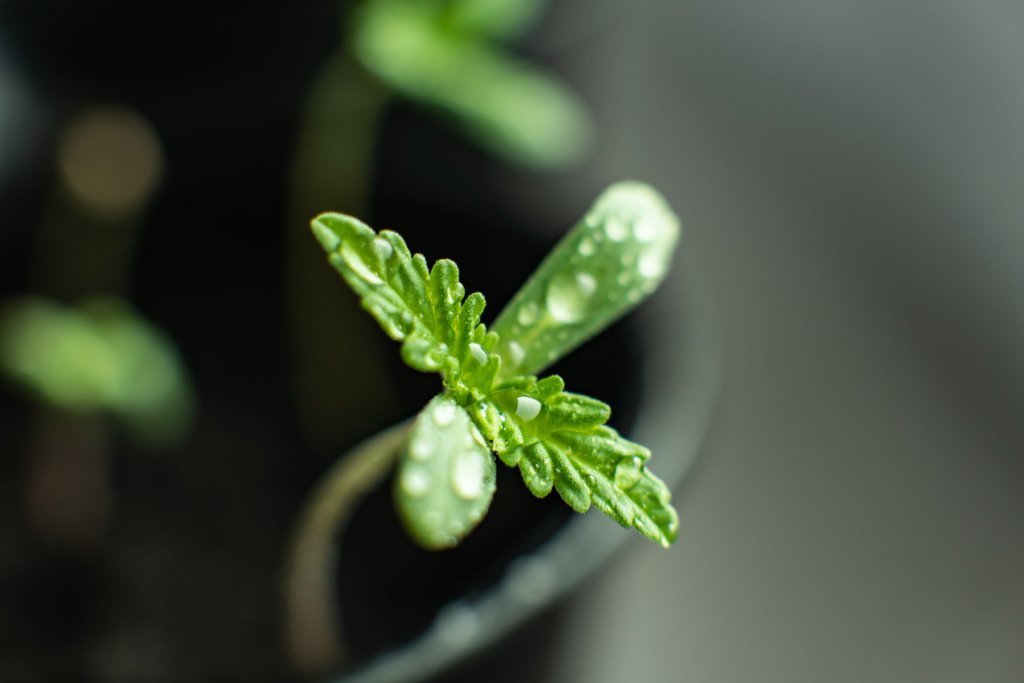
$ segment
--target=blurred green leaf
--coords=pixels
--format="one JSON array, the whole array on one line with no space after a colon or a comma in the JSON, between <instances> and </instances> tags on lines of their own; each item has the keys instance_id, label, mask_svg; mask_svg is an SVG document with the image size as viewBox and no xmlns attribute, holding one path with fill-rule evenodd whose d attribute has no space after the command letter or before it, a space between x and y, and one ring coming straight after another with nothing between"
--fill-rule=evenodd
<instances>
[{"instance_id":1,"label":"blurred green leaf","mask_svg":"<svg viewBox=\"0 0 1024 683\"><path fill-rule=\"evenodd\" d=\"M511 162L538 168L559 168L579 160L589 147L593 132L589 114L579 98L552 73L518 59L491 39L498 32L492 27L516 25L512 17L519 11L525 18L528 7L501 10L484 2L453 5L452 20L461 28L454 30L436 3L417 0L372 0L357 14L353 40L356 58L398 93L444 112L482 145Z\"/></svg>"},{"instance_id":2,"label":"blurred green leaf","mask_svg":"<svg viewBox=\"0 0 1024 683\"><path fill-rule=\"evenodd\" d=\"M445 0L444 5L444 22L449 29L456 32L477 36L486 36L499 39L510 39L523 33L534 23L544 8L545 0Z\"/></svg>"},{"instance_id":3,"label":"blurred green leaf","mask_svg":"<svg viewBox=\"0 0 1024 683\"><path fill-rule=\"evenodd\" d=\"M79 413L108 411L142 439L154 442L167 442L183 435L192 417L192 392L186 371L172 343L165 335L135 313L127 304L115 299L93 299L73 309L42 298L30 298L8 304L0 319L0 369L18 384L58 408Z\"/></svg>"}]
</instances>

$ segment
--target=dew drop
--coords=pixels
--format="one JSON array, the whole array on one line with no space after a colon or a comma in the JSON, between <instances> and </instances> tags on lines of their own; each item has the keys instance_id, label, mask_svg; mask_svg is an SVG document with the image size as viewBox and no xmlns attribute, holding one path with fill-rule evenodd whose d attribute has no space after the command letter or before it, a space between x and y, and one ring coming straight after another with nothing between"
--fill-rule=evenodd
<instances>
[{"instance_id":1,"label":"dew drop","mask_svg":"<svg viewBox=\"0 0 1024 683\"><path fill-rule=\"evenodd\" d=\"M616 242L620 242L626 239L629 235L629 225L618 216L613 215L606 218L605 228L605 232L612 241Z\"/></svg>"},{"instance_id":2,"label":"dew drop","mask_svg":"<svg viewBox=\"0 0 1024 683\"><path fill-rule=\"evenodd\" d=\"M630 272L621 272L616 279L617 283L622 286L626 286L630 280Z\"/></svg>"},{"instance_id":3,"label":"dew drop","mask_svg":"<svg viewBox=\"0 0 1024 683\"><path fill-rule=\"evenodd\" d=\"M410 496L417 497L423 496L430 489L430 476L428 472L419 467L408 467L403 470L401 481L401 487L404 493Z\"/></svg>"},{"instance_id":4,"label":"dew drop","mask_svg":"<svg viewBox=\"0 0 1024 683\"><path fill-rule=\"evenodd\" d=\"M449 402L440 402L433 408L433 419L438 426L444 427L450 425L454 419L456 414L456 404Z\"/></svg>"},{"instance_id":5,"label":"dew drop","mask_svg":"<svg viewBox=\"0 0 1024 683\"><path fill-rule=\"evenodd\" d=\"M372 272L360 256L354 251L349 243L345 241L341 248L341 254L345 262L352 270L358 276L370 285L375 286L383 284L383 280L379 276Z\"/></svg>"},{"instance_id":6,"label":"dew drop","mask_svg":"<svg viewBox=\"0 0 1024 683\"><path fill-rule=\"evenodd\" d=\"M581 321L586 316L587 300L592 291L586 292L577 275L567 272L557 274L549 283L546 295L547 310L556 321L563 323L573 323ZM582 281L596 289L596 284L591 276L587 275L592 282Z\"/></svg>"},{"instance_id":7,"label":"dew drop","mask_svg":"<svg viewBox=\"0 0 1024 683\"><path fill-rule=\"evenodd\" d=\"M519 343L513 341L509 343L508 347L512 368L516 368L521 364L525 357L525 351Z\"/></svg>"},{"instance_id":8,"label":"dew drop","mask_svg":"<svg viewBox=\"0 0 1024 683\"><path fill-rule=\"evenodd\" d=\"M585 238L579 243L578 250L579 254L583 256L593 256L596 252L596 246L590 239Z\"/></svg>"},{"instance_id":9,"label":"dew drop","mask_svg":"<svg viewBox=\"0 0 1024 683\"><path fill-rule=\"evenodd\" d=\"M527 326L532 325L537 322L540 313L539 308L536 302L530 302L519 309L517 315L517 319L520 325Z\"/></svg>"},{"instance_id":10,"label":"dew drop","mask_svg":"<svg viewBox=\"0 0 1024 683\"><path fill-rule=\"evenodd\" d=\"M473 452L467 452L457 457L451 473L451 485L458 496L466 500L473 500L480 497L483 492L484 484L484 461L480 454Z\"/></svg>"},{"instance_id":11,"label":"dew drop","mask_svg":"<svg viewBox=\"0 0 1024 683\"><path fill-rule=\"evenodd\" d=\"M376 237L373 241L373 246L382 261L387 261L393 253L393 248L390 242L382 237Z\"/></svg>"},{"instance_id":12,"label":"dew drop","mask_svg":"<svg viewBox=\"0 0 1024 683\"><path fill-rule=\"evenodd\" d=\"M541 403L537 400L528 396L521 396L517 398L516 415L525 421L530 421L536 418L539 414L541 410Z\"/></svg>"},{"instance_id":13,"label":"dew drop","mask_svg":"<svg viewBox=\"0 0 1024 683\"><path fill-rule=\"evenodd\" d=\"M597 283L594 277L590 274L586 272L580 272L575 275L576 282L581 292L586 296L592 295L597 290Z\"/></svg>"},{"instance_id":14,"label":"dew drop","mask_svg":"<svg viewBox=\"0 0 1024 683\"><path fill-rule=\"evenodd\" d=\"M661 277L665 272L667 265L667 253L659 249L649 249L642 254L638 263L638 269L641 275L649 279L653 279Z\"/></svg>"},{"instance_id":15,"label":"dew drop","mask_svg":"<svg viewBox=\"0 0 1024 683\"><path fill-rule=\"evenodd\" d=\"M642 242L651 242L658 236L659 230L659 223L651 220L641 220L634 225L634 235L637 241Z\"/></svg>"},{"instance_id":16,"label":"dew drop","mask_svg":"<svg viewBox=\"0 0 1024 683\"><path fill-rule=\"evenodd\" d=\"M638 455L621 459L615 467L614 474L614 481L617 487L624 490L632 487L640 480L643 463L642 459Z\"/></svg>"},{"instance_id":17,"label":"dew drop","mask_svg":"<svg viewBox=\"0 0 1024 683\"><path fill-rule=\"evenodd\" d=\"M483 365L487 363L488 357L487 353L479 343L470 343L469 348L470 352L473 357L479 364Z\"/></svg>"},{"instance_id":18,"label":"dew drop","mask_svg":"<svg viewBox=\"0 0 1024 683\"><path fill-rule=\"evenodd\" d=\"M412 442L409 453L411 458L415 460L422 461L427 460L435 451L436 445L432 439L425 438L421 437Z\"/></svg>"}]
</instances>

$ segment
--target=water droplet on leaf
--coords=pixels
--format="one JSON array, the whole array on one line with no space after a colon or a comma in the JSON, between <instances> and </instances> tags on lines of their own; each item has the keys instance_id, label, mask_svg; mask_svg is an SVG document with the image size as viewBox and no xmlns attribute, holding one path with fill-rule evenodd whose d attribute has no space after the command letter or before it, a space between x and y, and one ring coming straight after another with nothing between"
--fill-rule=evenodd
<instances>
[{"instance_id":1,"label":"water droplet on leaf","mask_svg":"<svg viewBox=\"0 0 1024 683\"><path fill-rule=\"evenodd\" d=\"M442 427L447 426L452 422L456 414L456 405L451 402L443 402L438 404L434 407L433 414L433 418L437 425Z\"/></svg>"},{"instance_id":2,"label":"water droplet on leaf","mask_svg":"<svg viewBox=\"0 0 1024 683\"><path fill-rule=\"evenodd\" d=\"M458 496L466 500L474 500L482 494L484 486L484 464L483 457L475 452L467 452L457 457L451 473L451 485Z\"/></svg>"},{"instance_id":3,"label":"water droplet on leaf","mask_svg":"<svg viewBox=\"0 0 1024 683\"><path fill-rule=\"evenodd\" d=\"M634 235L638 242L651 242L658 236L659 230L659 224L654 221L640 219L634 226Z\"/></svg>"},{"instance_id":4,"label":"water droplet on leaf","mask_svg":"<svg viewBox=\"0 0 1024 683\"><path fill-rule=\"evenodd\" d=\"M469 343L469 350L474 359L480 364L483 365L487 363L488 357L487 353L479 343Z\"/></svg>"},{"instance_id":5,"label":"water droplet on leaf","mask_svg":"<svg viewBox=\"0 0 1024 683\"><path fill-rule=\"evenodd\" d=\"M640 457L634 456L622 459L616 466L614 472L614 480L617 487L624 490L633 487L640 479L643 466L643 462Z\"/></svg>"},{"instance_id":6,"label":"water droplet on leaf","mask_svg":"<svg viewBox=\"0 0 1024 683\"><path fill-rule=\"evenodd\" d=\"M653 279L661 277L667 269L668 261L668 253L656 248L652 248L644 252L641 256L638 263L638 269L641 275L649 279Z\"/></svg>"},{"instance_id":7,"label":"water droplet on leaf","mask_svg":"<svg viewBox=\"0 0 1024 683\"><path fill-rule=\"evenodd\" d=\"M387 240L382 237L376 237L373 241L374 248L382 261L386 261L393 253L393 247Z\"/></svg>"},{"instance_id":8,"label":"water droplet on leaf","mask_svg":"<svg viewBox=\"0 0 1024 683\"><path fill-rule=\"evenodd\" d=\"M592 295L597 290L597 283L594 277L590 274L586 272L580 272L576 274L575 278L581 292L586 296Z\"/></svg>"},{"instance_id":9,"label":"water droplet on leaf","mask_svg":"<svg viewBox=\"0 0 1024 683\"><path fill-rule=\"evenodd\" d=\"M605 228L605 232L612 241L620 242L626 239L629 235L629 225L619 217L613 215L606 218Z\"/></svg>"},{"instance_id":10,"label":"water droplet on leaf","mask_svg":"<svg viewBox=\"0 0 1024 683\"><path fill-rule=\"evenodd\" d=\"M416 439L411 445L409 453L412 459L422 461L428 459L434 452L436 446L432 439L423 438L421 434L420 438Z\"/></svg>"},{"instance_id":11,"label":"water droplet on leaf","mask_svg":"<svg viewBox=\"0 0 1024 683\"><path fill-rule=\"evenodd\" d=\"M516 368L521 364L525 357L525 351L519 343L513 341L509 343L508 347L510 358L512 368Z\"/></svg>"},{"instance_id":12,"label":"water droplet on leaf","mask_svg":"<svg viewBox=\"0 0 1024 683\"><path fill-rule=\"evenodd\" d=\"M516 415L525 421L530 421L536 418L539 414L541 410L541 403L537 400L528 396L521 396L517 398Z\"/></svg>"},{"instance_id":13,"label":"water droplet on leaf","mask_svg":"<svg viewBox=\"0 0 1024 683\"><path fill-rule=\"evenodd\" d=\"M563 272L556 275L548 285L546 296L546 303L549 314L557 321L563 323L575 323L583 320L586 315L588 299L596 287L596 283L589 274L578 274L586 276L581 280L578 275L568 272Z\"/></svg>"},{"instance_id":14,"label":"water droplet on leaf","mask_svg":"<svg viewBox=\"0 0 1024 683\"><path fill-rule=\"evenodd\" d=\"M536 302L530 302L518 310L517 319L520 324L524 326L528 326L536 323L539 317L539 308Z\"/></svg>"},{"instance_id":15,"label":"water droplet on leaf","mask_svg":"<svg viewBox=\"0 0 1024 683\"><path fill-rule=\"evenodd\" d=\"M358 253L356 253L348 242L343 242L340 252L345 263L351 268L353 272L367 283L373 286L377 286L383 284L383 280L369 268Z\"/></svg>"},{"instance_id":16,"label":"water droplet on leaf","mask_svg":"<svg viewBox=\"0 0 1024 683\"><path fill-rule=\"evenodd\" d=\"M419 467L406 467L403 471L401 479L401 485L403 492L410 496L417 497L424 495L430 489L430 476L428 472Z\"/></svg>"}]
</instances>

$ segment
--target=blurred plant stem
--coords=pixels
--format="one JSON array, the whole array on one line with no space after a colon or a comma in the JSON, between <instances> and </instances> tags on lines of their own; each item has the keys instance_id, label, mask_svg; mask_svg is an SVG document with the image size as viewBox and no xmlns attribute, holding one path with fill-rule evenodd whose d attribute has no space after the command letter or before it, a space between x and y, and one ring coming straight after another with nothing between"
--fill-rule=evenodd
<instances>
[{"instance_id":1,"label":"blurred plant stem","mask_svg":"<svg viewBox=\"0 0 1024 683\"><path fill-rule=\"evenodd\" d=\"M137 113L120 107L91 107L74 116L60 133L55 161L58 176L41 216L30 282L35 291L57 301L74 302L96 295L123 297L129 288L132 258L142 218L162 171L162 154L155 133L149 123ZM30 526L44 539L66 548L86 552L101 542L113 515L115 500L110 475L110 427L107 416L98 411L84 414L41 405L33 423L25 492L25 504Z\"/></svg>"},{"instance_id":2,"label":"blurred plant stem","mask_svg":"<svg viewBox=\"0 0 1024 683\"><path fill-rule=\"evenodd\" d=\"M366 417L373 416L392 403L393 392L382 379L386 376L376 330L366 323L358 303L336 291L336 275L323 264L322 250L309 236L308 224L313 216L328 209L359 215L366 215L379 120L390 95L341 48L333 54L314 77L297 138L287 222L288 298L292 360L292 377L300 423L310 444L320 453L334 458L338 449L365 435Z\"/></svg>"},{"instance_id":3,"label":"blurred plant stem","mask_svg":"<svg viewBox=\"0 0 1024 683\"><path fill-rule=\"evenodd\" d=\"M361 500L376 488L390 471L407 442L412 420L407 420L376 435L339 459L323 476L308 500L293 533L285 579L285 633L289 658L295 671L304 675L317 675L343 664L347 655L336 587L336 570L339 563L337 540Z\"/></svg>"},{"instance_id":4,"label":"blurred plant stem","mask_svg":"<svg viewBox=\"0 0 1024 683\"><path fill-rule=\"evenodd\" d=\"M25 504L29 523L34 532L51 543L70 550L87 551L100 543L112 517L115 500L108 472L108 455L111 435L109 425L102 419L95 416L75 416L41 407L34 420L31 444L31 456L28 466Z\"/></svg>"}]
</instances>

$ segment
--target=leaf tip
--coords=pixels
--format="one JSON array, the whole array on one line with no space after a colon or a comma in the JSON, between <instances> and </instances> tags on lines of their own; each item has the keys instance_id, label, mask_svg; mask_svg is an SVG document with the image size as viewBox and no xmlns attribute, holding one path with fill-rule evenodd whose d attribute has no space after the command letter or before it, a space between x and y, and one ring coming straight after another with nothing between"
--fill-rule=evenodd
<instances>
[{"instance_id":1,"label":"leaf tip","mask_svg":"<svg viewBox=\"0 0 1024 683\"><path fill-rule=\"evenodd\" d=\"M312 232L325 251L329 253L338 249L343 241L357 235L366 236L374 236L374 231L361 221L349 215L331 212L325 212L314 217L310 224Z\"/></svg>"}]
</instances>

